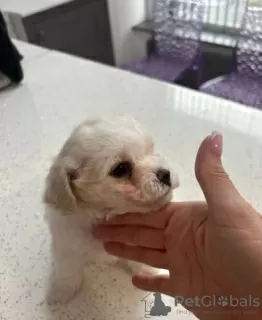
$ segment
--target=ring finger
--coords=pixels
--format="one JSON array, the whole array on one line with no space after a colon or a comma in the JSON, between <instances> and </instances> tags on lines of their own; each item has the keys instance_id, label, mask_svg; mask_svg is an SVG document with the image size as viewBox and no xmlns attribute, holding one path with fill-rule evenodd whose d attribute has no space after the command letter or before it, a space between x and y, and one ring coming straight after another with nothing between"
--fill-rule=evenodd
<instances>
[{"instance_id":1,"label":"ring finger","mask_svg":"<svg viewBox=\"0 0 262 320\"><path fill-rule=\"evenodd\" d=\"M131 260L145 264L156 268L163 269L167 269L167 262L166 255L165 251L161 250L155 250L142 247L132 246L127 245L119 243L110 242L106 242L104 246L106 251L110 254L115 256L129 260Z\"/></svg>"}]
</instances>

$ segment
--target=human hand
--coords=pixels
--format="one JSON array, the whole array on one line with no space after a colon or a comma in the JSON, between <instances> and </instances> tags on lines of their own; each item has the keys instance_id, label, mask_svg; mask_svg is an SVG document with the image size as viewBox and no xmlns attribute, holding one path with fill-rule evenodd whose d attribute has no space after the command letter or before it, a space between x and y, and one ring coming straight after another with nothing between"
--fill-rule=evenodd
<instances>
[{"instance_id":1,"label":"human hand","mask_svg":"<svg viewBox=\"0 0 262 320\"><path fill-rule=\"evenodd\" d=\"M108 253L127 259L136 261L169 271L169 275L149 276L137 275L133 277L133 282L136 287L148 291L161 292L174 297L179 296L187 298L210 296L231 296L239 298L244 298L250 295L254 298L262 298L262 222L260 214L253 209L240 195L224 170L221 162L222 146L222 135L216 134L205 139L200 147L197 157L195 166L196 176L206 198L206 202L180 203L172 203L159 212L148 214L131 214L115 217L110 221L94 230L94 236L105 241L105 248ZM214 319L243 319L239 316L218 317ZM249 315L244 319L251 319Z\"/></svg>"}]
</instances>

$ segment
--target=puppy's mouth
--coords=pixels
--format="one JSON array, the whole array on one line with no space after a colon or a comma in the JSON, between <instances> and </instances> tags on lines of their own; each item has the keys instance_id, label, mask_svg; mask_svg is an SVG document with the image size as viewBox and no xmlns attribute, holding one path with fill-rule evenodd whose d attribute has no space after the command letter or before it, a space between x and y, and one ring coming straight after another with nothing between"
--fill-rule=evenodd
<instances>
[{"instance_id":1,"label":"puppy's mouth","mask_svg":"<svg viewBox=\"0 0 262 320\"><path fill-rule=\"evenodd\" d=\"M171 194L173 191L174 190L170 187L164 194L161 198L164 198Z\"/></svg>"},{"instance_id":2,"label":"puppy's mouth","mask_svg":"<svg viewBox=\"0 0 262 320\"><path fill-rule=\"evenodd\" d=\"M176 189L177 186L171 182L170 181L170 185L168 185L158 181L154 182L163 190L163 192L159 198L163 198L167 196L172 193L174 189Z\"/></svg>"},{"instance_id":3,"label":"puppy's mouth","mask_svg":"<svg viewBox=\"0 0 262 320\"><path fill-rule=\"evenodd\" d=\"M152 208L153 208L154 211L157 210L161 209L163 207L167 204L172 200L172 193L173 189L171 188L168 189L163 195L159 197L154 201L152 203L148 203L148 206Z\"/></svg>"},{"instance_id":4,"label":"puppy's mouth","mask_svg":"<svg viewBox=\"0 0 262 320\"><path fill-rule=\"evenodd\" d=\"M172 181L170 185L171 186L168 186L160 182L157 182L158 186L160 186L161 190L162 191L157 194L159 195L156 195L154 203L156 204L161 203L166 203L170 201L171 201L172 195L174 190L179 187L179 182L177 181Z\"/></svg>"},{"instance_id":5,"label":"puppy's mouth","mask_svg":"<svg viewBox=\"0 0 262 320\"><path fill-rule=\"evenodd\" d=\"M161 188L163 191L159 193L156 193L155 196L151 197L153 198L151 202L150 200L149 202L150 205L154 204L153 205L165 202L167 201L168 202L169 197L171 197L174 188L171 186L172 187L163 186L161 183Z\"/></svg>"}]
</instances>

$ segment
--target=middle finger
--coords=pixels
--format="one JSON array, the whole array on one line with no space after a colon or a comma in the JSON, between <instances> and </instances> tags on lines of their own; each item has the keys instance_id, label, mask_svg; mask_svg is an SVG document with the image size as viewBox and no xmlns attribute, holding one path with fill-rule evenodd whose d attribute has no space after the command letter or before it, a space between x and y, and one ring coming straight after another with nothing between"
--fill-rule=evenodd
<instances>
[{"instance_id":1,"label":"middle finger","mask_svg":"<svg viewBox=\"0 0 262 320\"><path fill-rule=\"evenodd\" d=\"M130 244L147 248L156 249L165 249L164 235L164 230L151 228L131 226L126 227L124 226L113 226L115 227L98 226L93 230L93 234L95 238L99 239L105 242L117 242L126 244Z\"/></svg>"}]
</instances>

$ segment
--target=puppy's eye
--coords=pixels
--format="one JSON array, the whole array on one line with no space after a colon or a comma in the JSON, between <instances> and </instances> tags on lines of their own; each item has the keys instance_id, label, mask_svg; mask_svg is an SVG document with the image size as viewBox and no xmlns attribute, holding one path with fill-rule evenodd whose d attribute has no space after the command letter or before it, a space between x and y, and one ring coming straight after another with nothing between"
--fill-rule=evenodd
<instances>
[{"instance_id":1,"label":"puppy's eye","mask_svg":"<svg viewBox=\"0 0 262 320\"><path fill-rule=\"evenodd\" d=\"M127 177L131 176L132 172L132 167L131 163L127 162L121 162L123 163L119 163L111 172L110 175L116 178L120 178Z\"/></svg>"}]
</instances>

